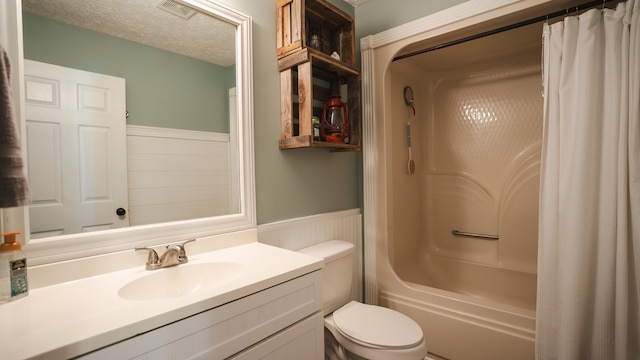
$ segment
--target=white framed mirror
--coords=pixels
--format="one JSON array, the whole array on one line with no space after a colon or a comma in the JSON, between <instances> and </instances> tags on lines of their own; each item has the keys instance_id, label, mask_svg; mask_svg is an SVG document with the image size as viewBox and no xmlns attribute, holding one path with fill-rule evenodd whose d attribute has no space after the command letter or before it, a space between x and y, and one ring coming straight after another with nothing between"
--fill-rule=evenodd
<instances>
[{"instance_id":1,"label":"white framed mirror","mask_svg":"<svg viewBox=\"0 0 640 360\"><path fill-rule=\"evenodd\" d=\"M150 1L146 0L68 1L70 8L62 2L23 1L4 5L0 10L7 36L1 42L7 48L17 69L14 73L14 94L22 94L17 116L34 199L30 207L3 209L3 231L25 231L24 238L31 265L115 252L145 246L202 237L256 227L254 188L251 18L213 0ZM51 126L43 120L56 116L41 113L49 100L61 100L63 91L41 92L55 86L45 82L39 69L51 64L27 58L38 49L46 48L46 43L34 44L28 42L39 21L49 26L60 28L72 26L91 35L96 32L99 37L114 36L109 42L125 41L135 50L100 57L132 56L148 67L159 57L158 52L169 52L169 56L185 58L181 66L203 66L218 62L215 66L231 69L230 79L220 86L220 79L212 79L224 97L218 99L195 85L196 80L185 80L185 85L179 86L180 79L190 76L181 73L170 80L176 89L164 89L161 94L150 96L151 100L128 95L140 84L159 87L152 80L170 76L166 73L148 75L147 79L135 77L147 70L124 69L125 109L133 120L148 119L162 123L162 115L171 120L179 117L177 124L140 124L126 119L125 112L118 111L126 129L126 143L105 144L107 140L116 137L99 126L100 131L94 132L72 133L72 141L65 141L60 134L50 138ZM48 194L79 192L81 202L97 193L110 195L93 197L92 203L104 204L115 188L102 179L95 185L88 181L95 173L106 174L105 178L123 180L128 199L108 204L109 214L125 212L115 218L128 220L121 227L99 220L88 226L81 224L74 230L59 230L63 226L41 227L47 221L56 225L64 222L55 217L59 214L73 222L82 215L100 213L95 207L73 212L64 212L57 197ZM225 191L207 189L202 192L218 192L217 198L201 200L203 210L194 210L198 205L185 204L184 198L205 197L181 192L194 188L193 180L198 177L221 184ZM80 93L71 96L77 102L88 106L93 113L101 112L94 105L117 104L116 91L98 83L88 89L108 89L103 96L91 91L84 99ZM73 158L91 169L81 168L77 177L81 180L66 188L55 176L63 171L51 166ZM210 143L212 137L223 150L215 155L166 153L171 146L180 150L192 147L184 143ZM117 172L110 157L124 146L125 172ZM68 143L80 144L81 151L57 158L50 156ZM179 167L195 156L204 158L190 170L183 167L167 169L173 158ZM145 213L144 204L165 197L163 209ZM108 64L101 64L87 73L111 76ZM81 62L82 50L65 52L71 64ZM96 160L85 155L87 149L109 155L106 160ZM219 113L204 105L203 110L193 110L203 103L215 103ZM137 53L136 46L156 53L147 59L144 52ZM205 120L188 127L199 111ZM61 66L83 74L88 71L75 66ZM181 181L161 188L172 176ZM84 83L70 85L74 89L88 88ZM172 100L168 107L162 97L166 93ZM206 57L226 54L220 60L210 60ZM160 169L147 169L152 162L160 164ZM215 118L223 118L217 125L207 124ZM160 17L144 12L145 5ZM165 72L178 65L158 67ZM53 134L61 133L59 124L55 124ZM161 142L148 143L149 135ZM135 154L135 149L145 146L149 148ZM215 44L214 36L227 43ZM171 145L166 138L179 138ZM110 18L98 16L101 12L108 13ZM79 73L71 73L68 78L77 78ZM210 152L211 145L203 147Z\"/></svg>"}]
</instances>

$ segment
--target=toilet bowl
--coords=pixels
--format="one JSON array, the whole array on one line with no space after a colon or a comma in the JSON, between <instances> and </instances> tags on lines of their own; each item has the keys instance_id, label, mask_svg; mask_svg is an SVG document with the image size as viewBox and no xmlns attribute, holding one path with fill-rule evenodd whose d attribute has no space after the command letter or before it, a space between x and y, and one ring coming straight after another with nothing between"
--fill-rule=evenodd
<instances>
[{"instance_id":1,"label":"toilet bowl","mask_svg":"<svg viewBox=\"0 0 640 360\"><path fill-rule=\"evenodd\" d=\"M427 353L426 343L421 328L410 318L396 311L387 308L354 302L350 302L329 315L325 317L325 327L334 337L351 355L351 360L360 359L381 360L385 359L404 360L424 359Z\"/></svg>"},{"instance_id":2,"label":"toilet bowl","mask_svg":"<svg viewBox=\"0 0 640 360\"><path fill-rule=\"evenodd\" d=\"M323 271L323 308L324 314L326 359L377 360L423 360L427 355L427 347L422 330L417 323L407 316L389 308L350 301L351 291L354 246L350 243L333 239L298 251L303 253L325 259Z\"/></svg>"}]
</instances>

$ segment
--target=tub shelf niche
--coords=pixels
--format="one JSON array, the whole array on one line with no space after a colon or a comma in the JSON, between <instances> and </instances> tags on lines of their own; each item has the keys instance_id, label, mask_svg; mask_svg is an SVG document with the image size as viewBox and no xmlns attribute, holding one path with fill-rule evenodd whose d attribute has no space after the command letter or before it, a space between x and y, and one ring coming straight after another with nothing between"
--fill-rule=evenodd
<instances>
[{"instance_id":1,"label":"tub shelf niche","mask_svg":"<svg viewBox=\"0 0 640 360\"><path fill-rule=\"evenodd\" d=\"M334 151L361 151L360 88L360 72L355 68L354 23L352 18L342 11L324 0L282 0L278 3L277 20L278 45L277 52L281 83L281 134L279 142L280 149L310 148L322 148ZM313 118L322 119L323 105L331 95L340 95L341 101L347 104L349 128L349 136L344 143L326 142L319 138L317 125L314 129ZM310 47L311 29L319 33L320 45L316 48ZM335 51L339 55L335 58L329 54Z\"/></svg>"}]
</instances>

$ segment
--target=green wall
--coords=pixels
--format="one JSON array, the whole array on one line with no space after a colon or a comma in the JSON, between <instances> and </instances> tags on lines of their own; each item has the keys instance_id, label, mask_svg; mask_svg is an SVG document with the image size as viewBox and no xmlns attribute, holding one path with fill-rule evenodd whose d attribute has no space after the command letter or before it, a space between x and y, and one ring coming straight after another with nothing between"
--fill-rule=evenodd
<instances>
[{"instance_id":1,"label":"green wall","mask_svg":"<svg viewBox=\"0 0 640 360\"><path fill-rule=\"evenodd\" d=\"M276 0L221 0L217 1L252 17L253 35L254 125L257 217L258 224L328 212L356 208L360 207L358 194L360 181L358 174L358 153L332 153L326 150L310 149L280 150L278 144L280 133L280 77L277 66L276 47ZM341 1L332 1L344 10L354 14L354 9L349 5Z\"/></svg>"},{"instance_id":2,"label":"green wall","mask_svg":"<svg viewBox=\"0 0 640 360\"><path fill-rule=\"evenodd\" d=\"M386 0L370 0L355 9L356 28L358 38L374 34L394 27L426 16L466 1L468 0L402 0L398 1Z\"/></svg>"},{"instance_id":3,"label":"green wall","mask_svg":"<svg viewBox=\"0 0 640 360\"><path fill-rule=\"evenodd\" d=\"M24 14L23 21L25 58L58 65L125 78L127 110L130 114L126 124L229 133L229 112L228 89L235 85L235 67L222 67L184 56L57 22L30 14Z\"/></svg>"}]
</instances>

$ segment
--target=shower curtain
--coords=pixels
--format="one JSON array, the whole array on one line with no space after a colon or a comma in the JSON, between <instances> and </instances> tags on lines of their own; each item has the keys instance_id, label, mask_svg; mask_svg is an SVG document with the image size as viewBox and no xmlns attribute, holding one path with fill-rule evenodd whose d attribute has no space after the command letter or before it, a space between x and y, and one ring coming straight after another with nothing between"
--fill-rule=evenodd
<instances>
[{"instance_id":1,"label":"shower curtain","mask_svg":"<svg viewBox=\"0 0 640 360\"><path fill-rule=\"evenodd\" d=\"M544 127L541 178L536 343L536 359L640 359L640 325L639 301L640 281L640 109L640 0L630 0L612 9L592 9L580 15L566 17L563 21L544 26L543 80L544 84Z\"/></svg>"}]
</instances>

